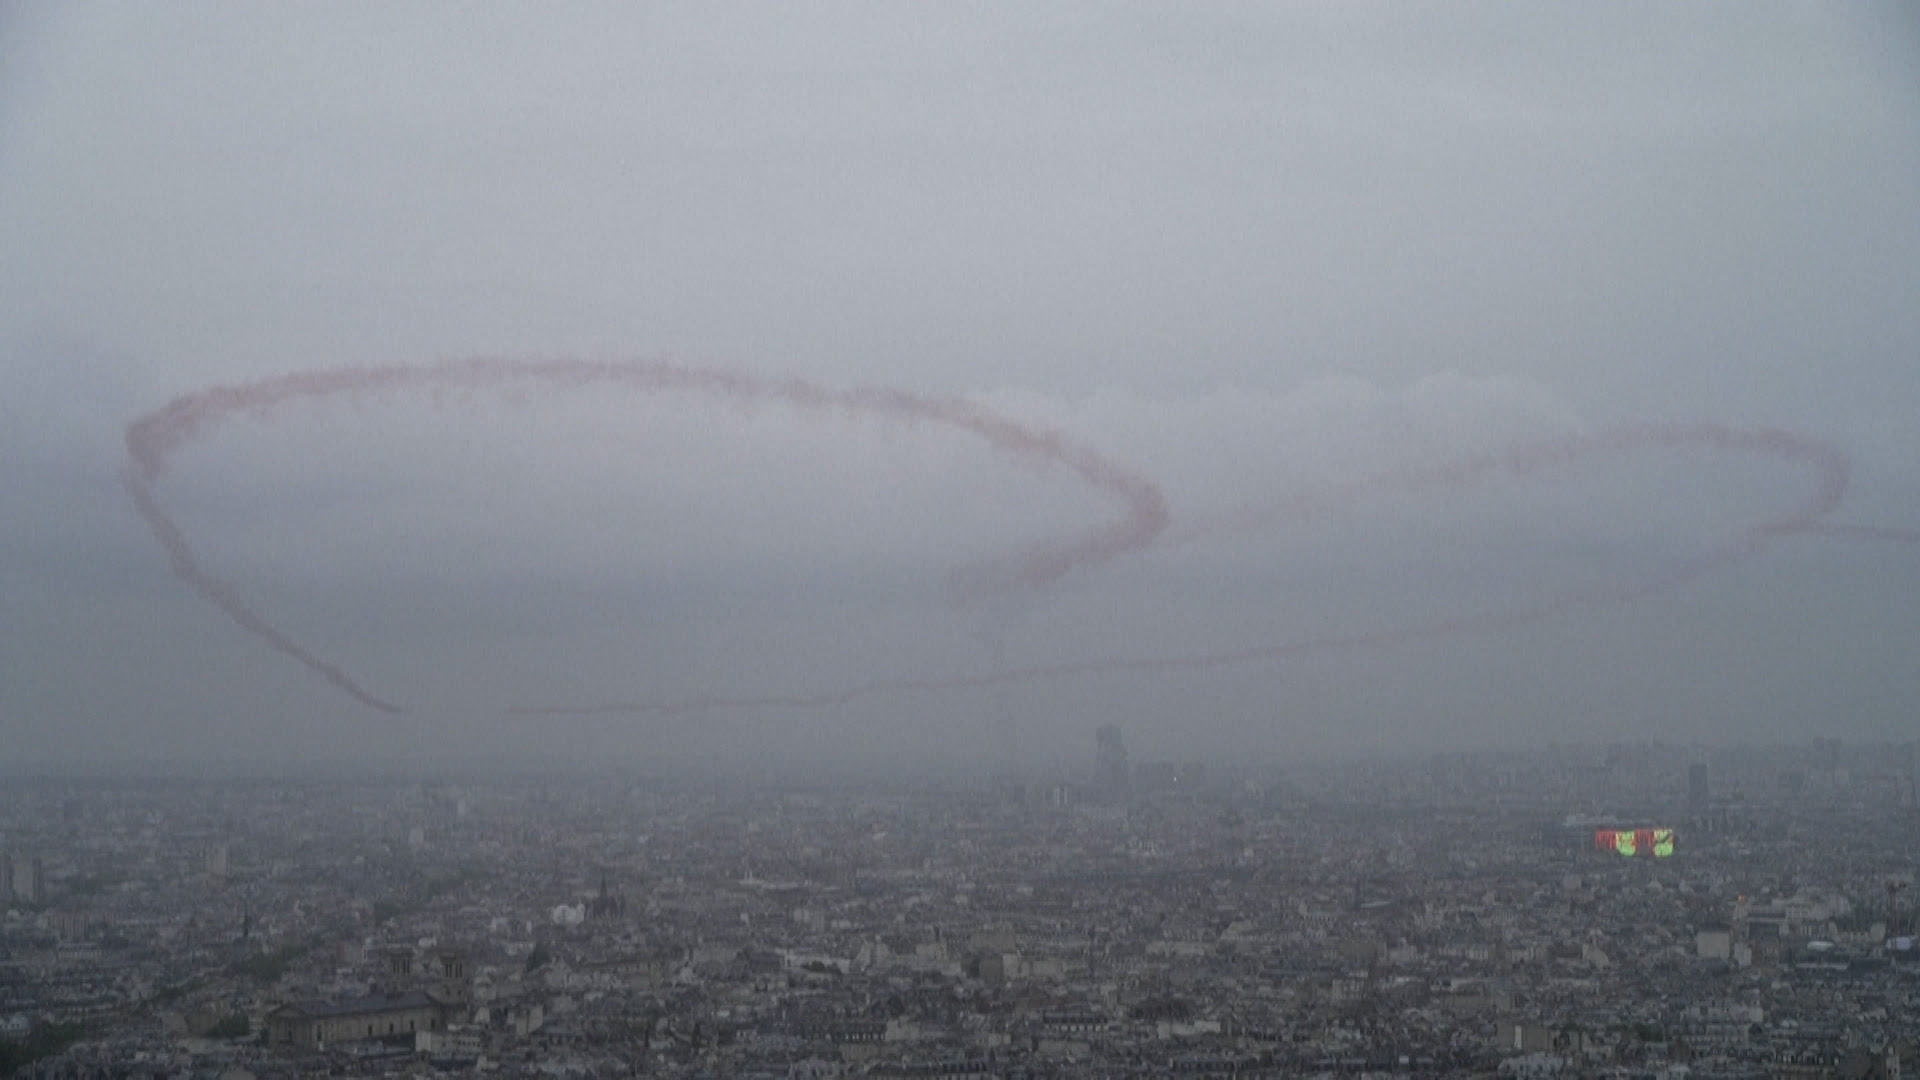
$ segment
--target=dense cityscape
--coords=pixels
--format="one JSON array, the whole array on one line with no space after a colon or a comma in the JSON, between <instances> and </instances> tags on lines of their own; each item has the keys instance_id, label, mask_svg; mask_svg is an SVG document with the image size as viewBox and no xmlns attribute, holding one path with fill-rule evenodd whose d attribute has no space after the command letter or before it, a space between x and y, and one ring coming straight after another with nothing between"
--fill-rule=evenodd
<instances>
[{"instance_id":1,"label":"dense cityscape","mask_svg":"<svg viewBox=\"0 0 1920 1080\"><path fill-rule=\"evenodd\" d=\"M1909 949L1916 817L1912 744L1709 747L1638 743L1272 767L1129 760L1123 733L1111 725L1090 736L1083 768L1047 775L664 779L643 773L6 780L0 787L0 1069L29 1077L286 1077L310 1075L1077 1077L1166 1075L1899 1076L1920 1058L1920 957Z\"/></svg>"}]
</instances>

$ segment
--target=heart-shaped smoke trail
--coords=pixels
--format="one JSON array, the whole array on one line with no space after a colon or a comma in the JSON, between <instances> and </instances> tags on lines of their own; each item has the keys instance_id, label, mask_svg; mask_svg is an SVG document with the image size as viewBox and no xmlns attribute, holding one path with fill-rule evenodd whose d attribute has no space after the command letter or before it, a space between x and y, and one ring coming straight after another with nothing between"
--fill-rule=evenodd
<instances>
[{"instance_id":1,"label":"heart-shaped smoke trail","mask_svg":"<svg viewBox=\"0 0 1920 1080\"><path fill-rule=\"evenodd\" d=\"M570 707L523 707L513 711L521 715L684 714L719 709L809 709L836 706L879 694L979 689L1097 674L1192 671L1283 660L1314 653L1377 648L1460 634L1502 631L1586 607L1626 603L1670 592L1752 556L1777 537L1813 532L1905 541L1907 532L1826 523L1845 497L1851 470L1847 456L1832 444L1779 429L1738 429L1710 423L1642 424L1521 441L1499 450L1374 475L1334 489L1281 504L1248 508L1167 537L1171 543L1194 543L1239 531L1292 525L1369 500L1428 492L1461 492L1500 475L1528 477L1611 456L1650 451L1680 454L1727 454L1781 461L1811 469L1814 483L1808 493L1772 516L1745 526L1701 554L1641 579L1562 595L1540 603L1370 631L1259 644L1240 649L1168 656L1112 657L1012 668L964 676L890 679L809 694L703 698L661 702L626 702Z\"/></svg>"},{"instance_id":2,"label":"heart-shaped smoke trail","mask_svg":"<svg viewBox=\"0 0 1920 1080\"><path fill-rule=\"evenodd\" d=\"M993 448L1040 466L1060 468L1121 505L1119 517L1075 538L956 574L969 593L1037 588L1078 568L1097 564L1150 544L1168 523L1166 504L1155 484L1092 449L1056 431L1017 421L969 401L884 388L833 389L798 379L770 380L742 372L654 360L528 359L480 357L417 365L366 366L303 372L211 388L182 396L132 422L125 436L131 463L126 479L136 509L166 553L172 572L233 622L363 704L393 715L402 707L367 690L341 666L320 657L251 608L236 587L205 572L181 529L166 511L154 490L174 454L205 432L239 415L265 415L288 403L388 393L465 391L511 386L557 389L605 385L640 393L692 393L741 402L777 402L805 411L863 414L946 428L977 437Z\"/></svg>"}]
</instances>

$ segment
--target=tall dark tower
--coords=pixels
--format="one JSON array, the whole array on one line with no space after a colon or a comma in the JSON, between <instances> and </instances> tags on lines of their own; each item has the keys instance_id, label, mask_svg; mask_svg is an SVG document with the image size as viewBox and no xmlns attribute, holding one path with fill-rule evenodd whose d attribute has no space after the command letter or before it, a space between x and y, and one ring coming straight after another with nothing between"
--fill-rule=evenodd
<instances>
[{"instance_id":1,"label":"tall dark tower","mask_svg":"<svg viewBox=\"0 0 1920 1080\"><path fill-rule=\"evenodd\" d=\"M1840 768L1841 740L1837 738L1817 738L1813 740L1815 767L1820 770L1831 773Z\"/></svg>"},{"instance_id":2,"label":"tall dark tower","mask_svg":"<svg viewBox=\"0 0 1920 1080\"><path fill-rule=\"evenodd\" d=\"M1121 732L1117 725L1109 723L1101 726L1096 732L1096 782L1102 796L1111 801L1123 800L1126 792L1129 772L1128 760Z\"/></svg>"},{"instance_id":3,"label":"tall dark tower","mask_svg":"<svg viewBox=\"0 0 1920 1080\"><path fill-rule=\"evenodd\" d=\"M1705 763L1696 763L1690 766L1688 773L1688 806L1691 811L1698 812L1707 810L1710 800L1709 778L1708 767Z\"/></svg>"}]
</instances>

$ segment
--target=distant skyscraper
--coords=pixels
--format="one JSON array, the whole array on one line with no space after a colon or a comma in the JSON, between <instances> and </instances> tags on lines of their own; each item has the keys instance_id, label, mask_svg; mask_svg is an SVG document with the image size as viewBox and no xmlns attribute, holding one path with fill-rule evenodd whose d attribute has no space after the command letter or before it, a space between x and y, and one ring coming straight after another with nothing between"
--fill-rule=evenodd
<instances>
[{"instance_id":1,"label":"distant skyscraper","mask_svg":"<svg viewBox=\"0 0 1920 1080\"><path fill-rule=\"evenodd\" d=\"M12 858L10 853L0 852L0 902L11 901L14 897L14 871Z\"/></svg>"},{"instance_id":2,"label":"distant skyscraper","mask_svg":"<svg viewBox=\"0 0 1920 1080\"><path fill-rule=\"evenodd\" d=\"M1129 773L1128 759L1120 729L1115 725L1110 723L1101 726L1096 732L1096 770L1097 784L1103 795L1113 799L1123 798L1126 790Z\"/></svg>"},{"instance_id":3,"label":"distant skyscraper","mask_svg":"<svg viewBox=\"0 0 1920 1080\"><path fill-rule=\"evenodd\" d=\"M1916 766L1920 764L1920 747L1913 742L1908 742L1899 747L1894 759L1900 774L1901 792L1901 806L1911 808L1920 803L1920 791L1916 787Z\"/></svg>"},{"instance_id":4,"label":"distant skyscraper","mask_svg":"<svg viewBox=\"0 0 1920 1080\"><path fill-rule=\"evenodd\" d=\"M1708 766L1704 763L1697 763L1690 766L1688 774L1688 805L1690 810L1697 811L1705 810L1709 806L1710 798Z\"/></svg>"},{"instance_id":5,"label":"distant skyscraper","mask_svg":"<svg viewBox=\"0 0 1920 1080\"><path fill-rule=\"evenodd\" d=\"M43 860L37 856L30 859L24 890L17 890L16 894L29 903L38 904L44 903L46 899L46 887Z\"/></svg>"},{"instance_id":6,"label":"distant skyscraper","mask_svg":"<svg viewBox=\"0 0 1920 1080\"><path fill-rule=\"evenodd\" d=\"M1814 756L1814 768L1833 773L1839 768L1842 742L1837 738L1817 738L1813 740Z\"/></svg>"}]
</instances>

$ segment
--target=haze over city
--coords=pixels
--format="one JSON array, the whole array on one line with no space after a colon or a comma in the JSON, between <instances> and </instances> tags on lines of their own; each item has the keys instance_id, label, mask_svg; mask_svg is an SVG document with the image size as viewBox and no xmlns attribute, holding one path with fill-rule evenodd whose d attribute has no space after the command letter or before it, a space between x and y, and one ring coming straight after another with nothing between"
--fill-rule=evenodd
<instances>
[{"instance_id":1,"label":"haze over city","mask_svg":"<svg viewBox=\"0 0 1920 1080\"><path fill-rule=\"evenodd\" d=\"M0 4L0 1080L400 1078L853 1080L1914 1078L1920 1033L1920 5L1884 3L240 4Z\"/></svg>"}]
</instances>

